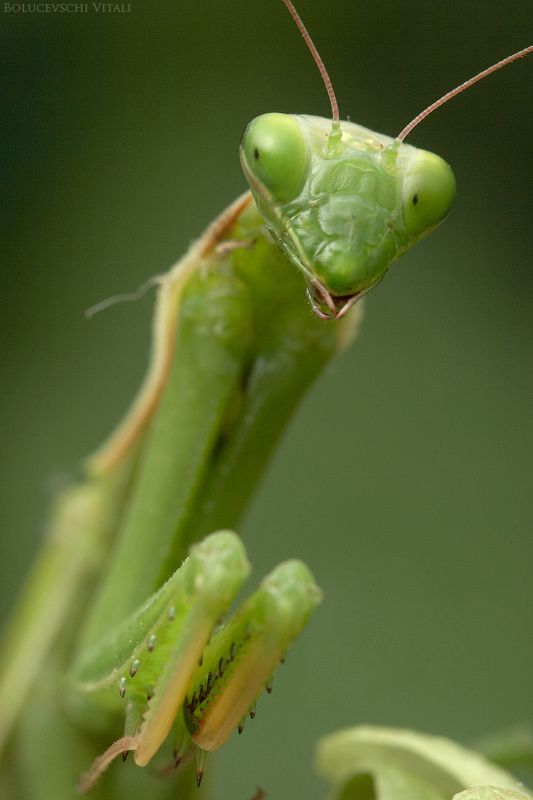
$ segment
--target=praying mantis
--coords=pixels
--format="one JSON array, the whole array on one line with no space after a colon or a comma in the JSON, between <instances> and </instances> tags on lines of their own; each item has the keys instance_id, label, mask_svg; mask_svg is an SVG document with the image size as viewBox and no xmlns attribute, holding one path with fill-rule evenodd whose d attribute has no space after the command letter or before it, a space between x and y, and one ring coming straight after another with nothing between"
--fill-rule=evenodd
<instances>
[{"instance_id":1,"label":"praying mantis","mask_svg":"<svg viewBox=\"0 0 533 800\"><path fill-rule=\"evenodd\" d=\"M275 438L300 395L334 353L348 343L357 325L360 308L355 302L382 278L391 261L444 218L454 198L454 181L446 162L350 124L336 127L335 122L269 115L255 120L246 131L241 148L242 162L256 201L277 243L268 238L249 196L239 200L224 213L172 274L162 281L151 374L129 421L89 463L88 481L59 500L51 541L55 542L57 561L41 568L48 583L55 569L56 586L67 562L71 571L39 623L42 639L29 641L34 657L43 658L79 582L92 581L102 569L107 535L120 524L124 529L92 610L87 610L83 597L72 619L85 618L76 662L82 675L73 675L74 692L102 681L86 677L86 659L111 632L111 651L116 645L115 626L121 626L175 569L192 541L223 526L236 523ZM383 248L366 274L368 253L357 262L359 270L347 276L345 257L340 270L328 271L328 264L306 254L300 233L294 241L292 233L304 224L299 221L277 228L280 216L272 206L289 204L308 187L310 161L317 157L326 162L316 170L324 174L330 165L347 159L346 146L352 154L362 153L366 173L361 181L356 160L351 161L352 182L342 197L377 193L387 213L364 244ZM305 221L313 226L325 216L327 237L357 233L356 215L339 202L334 216L320 205L327 189L312 196L315 219ZM5 665L13 671L4 684L16 714L16 693L34 678L19 667L30 660L21 643L23 658ZM195 711L210 674L195 675L188 661L189 714ZM281 130L290 163L268 165L270 139ZM427 212L424 208L426 166L437 175L438 191ZM193 651L198 662L218 617L232 600L231 592L205 627L204 642ZM376 209L362 202L358 211L367 229L376 216ZM75 697L67 710L74 720L91 714ZM297 577L308 590L311 606L320 594L308 574ZM319 320L313 318L301 300L306 289ZM209 659L231 660L231 643ZM127 660L131 681L140 674L133 656ZM71 529L85 530L74 546L68 541ZM132 740L134 753L140 752L134 719ZM118 676L115 695L121 698L123 675ZM175 489L178 485L184 497L176 504ZM219 721L212 740L216 741L224 722ZM283 654L280 643L273 647L278 660ZM149 652L150 635L139 640ZM151 535L159 529L162 533L160 545ZM291 187L279 189L279 181L287 179ZM393 231L399 232L399 240L389 245ZM18 673L19 685L14 691L12 676ZM181 419L181 426L172 424L172 414ZM279 249L289 256L294 271ZM206 409L198 402L209 398ZM245 626L255 622L253 613ZM181 453L181 462L171 460Z\"/></svg>"}]
</instances>

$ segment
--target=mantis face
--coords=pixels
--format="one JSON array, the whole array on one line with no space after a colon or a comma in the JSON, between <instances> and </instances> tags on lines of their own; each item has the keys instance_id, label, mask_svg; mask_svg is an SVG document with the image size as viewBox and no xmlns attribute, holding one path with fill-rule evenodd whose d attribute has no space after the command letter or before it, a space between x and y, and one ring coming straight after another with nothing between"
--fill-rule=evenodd
<instances>
[{"instance_id":1,"label":"mantis face","mask_svg":"<svg viewBox=\"0 0 533 800\"><path fill-rule=\"evenodd\" d=\"M287 256L306 276L313 308L321 317L341 317L354 301L382 279L390 264L420 239L440 224L451 209L456 191L454 175L449 165L439 156L348 122L332 128L331 121L316 117L270 113L254 118L245 130L240 149L242 166L258 208L278 245Z\"/></svg>"}]
</instances>

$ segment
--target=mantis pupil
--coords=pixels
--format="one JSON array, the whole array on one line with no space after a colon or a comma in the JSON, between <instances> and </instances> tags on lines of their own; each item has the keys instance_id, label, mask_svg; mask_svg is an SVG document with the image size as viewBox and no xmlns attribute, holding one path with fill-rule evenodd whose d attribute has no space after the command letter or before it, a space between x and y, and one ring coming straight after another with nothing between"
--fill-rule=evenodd
<instances>
[{"instance_id":1,"label":"mantis pupil","mask_svg":"<svg viewBox=\"0 0 533 800\"><path fill-rule=\"evenodd\" d=\"M259 151L257 147L256 146L253 150L253 157L255 161L258 161L259 159Z\"/></svg>"},{"instance_id":2,"label":"mantis pupil","mask_svg":"<svg viewBox=\"0 0 533 800\"><path fill-rule=\"evenodd\" d=\"M412 201L415 206L418 202L418 194L415 194Z\"/></svg>"}]
</instances>

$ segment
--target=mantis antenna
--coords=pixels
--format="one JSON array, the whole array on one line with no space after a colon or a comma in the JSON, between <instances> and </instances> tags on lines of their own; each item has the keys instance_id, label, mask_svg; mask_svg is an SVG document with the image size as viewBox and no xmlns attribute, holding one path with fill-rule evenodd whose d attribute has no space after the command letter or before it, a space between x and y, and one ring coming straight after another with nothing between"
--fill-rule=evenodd
<instances>
[{"instance_id":1,"label":"mantis antenna","mask_svg":"<svg viewBox=\"0 0 533 800\"><path fill-rule=\"evenodd\" d=\"M318 68L328 95L331 107L333 128L337 129L340 125L339 109L335 93L328 72L301 18L291 0L282 0L291 15L307 46Z\"/></svg>"},{"instance_id":2,"label":"mantis antenna","mask_svg":"<svg viewBox=\"0 0 533 800\"><path fill-rule=\"evenodd\" d=\"M444 95L421 112L407 125L403 129L399 134L397 138L402 141L409 135L414 128L430 114L438 108L459 94L468 89L476 83L511 63L533 52L533 46L529 46L505 58L466 81Z\"/></svg>"}]
</instances>

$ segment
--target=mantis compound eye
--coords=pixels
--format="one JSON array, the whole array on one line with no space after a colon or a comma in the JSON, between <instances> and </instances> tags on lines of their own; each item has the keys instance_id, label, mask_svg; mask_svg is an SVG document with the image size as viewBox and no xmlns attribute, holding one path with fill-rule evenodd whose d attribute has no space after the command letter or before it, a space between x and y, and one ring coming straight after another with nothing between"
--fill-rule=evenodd
<instances>
[{"instance_id":1,"label":"mantis compound eye","mask_svg":"<svg viewBox=\"0 0 533 800\"><path fill-rule=\"evenodd\" d=\"M307 175L308 155L308 148L300 126L296 120L289 115L278 113L269 113L260 116L251 121L245 130L241 144L241 161L246 177L258 192L266 191L274 203L285 203L296 197L302 188Z\"/></svg>"},{"instance_id":2,"label":"mantis compound eye","mask_svg":"<svg viewBox=\"0 0 533 800\"><path fill-rule=\"evenodd\" d=\"M402 209L405 228L408 235L418 238L432 230L447 216L454 202L456 191L455 177L449 165L440 157L432 153L420 150L406 172L402 188Z\"/></svg>"}]
</instances>

